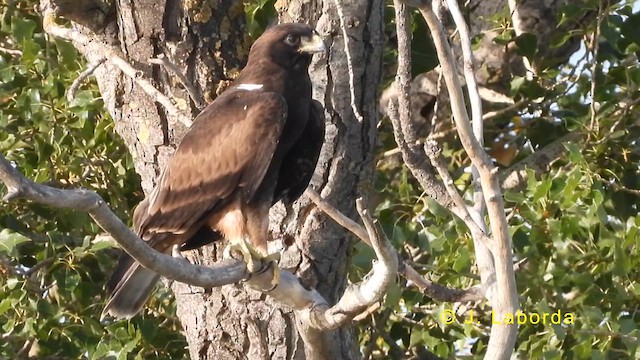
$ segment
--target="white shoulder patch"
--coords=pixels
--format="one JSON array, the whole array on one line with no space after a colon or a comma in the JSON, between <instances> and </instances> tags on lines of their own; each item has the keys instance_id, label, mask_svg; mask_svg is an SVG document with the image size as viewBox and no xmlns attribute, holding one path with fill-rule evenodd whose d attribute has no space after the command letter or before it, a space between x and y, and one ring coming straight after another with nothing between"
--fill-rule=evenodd
<instances>
[{"instance_id":1,"label":"white shoulder patch","mask_svg":"<svg viewBox=\"0 0 640 360\"><path fill-rule=\"evenodd\" d=\"M250 84L241 84L237 86L237 89L251 91L258 90L262 88L263 88L263 84L252 84L248 83Z\"/></svg>"}]
</instances>

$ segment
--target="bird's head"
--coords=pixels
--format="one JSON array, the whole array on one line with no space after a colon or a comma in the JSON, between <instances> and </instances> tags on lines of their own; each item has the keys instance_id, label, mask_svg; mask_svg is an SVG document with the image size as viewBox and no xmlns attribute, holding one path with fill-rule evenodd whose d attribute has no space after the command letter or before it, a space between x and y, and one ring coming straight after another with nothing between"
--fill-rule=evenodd
<instances>
[{"instance_id":1,"label":"bird's head","mask_svg":"<svg viewBox=\"0 0 640 360\"><path fill-rule=\"evenodd\" d=\"M249 56L249 62L267 58L281 66L288 69L301 70L306 70L314 53L326 53L326 47L322 39L315 29L305 24L295 23L286 23L269 28L252 46Z\"/></svg>"}]
</instances>

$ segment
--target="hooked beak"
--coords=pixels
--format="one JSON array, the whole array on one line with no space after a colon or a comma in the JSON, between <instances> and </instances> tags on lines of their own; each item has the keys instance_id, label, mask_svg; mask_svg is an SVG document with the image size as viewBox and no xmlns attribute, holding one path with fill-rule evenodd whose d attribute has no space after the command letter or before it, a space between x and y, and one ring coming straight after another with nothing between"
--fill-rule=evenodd
<instances>
[{"instance_id":1,"label":"hooked beak","mask_svg":"<svg viewBox=\"0 0 640 360\"><path fill-rule=\"evenodd\" d=\"M301 38L301 45L298 50L298 52L303 53L307 53L311 54L318 53L323 53L327 50L323 40L315 31L312 37L308 38L304 38L306 37Z\"/></svg>"}]
</instances>

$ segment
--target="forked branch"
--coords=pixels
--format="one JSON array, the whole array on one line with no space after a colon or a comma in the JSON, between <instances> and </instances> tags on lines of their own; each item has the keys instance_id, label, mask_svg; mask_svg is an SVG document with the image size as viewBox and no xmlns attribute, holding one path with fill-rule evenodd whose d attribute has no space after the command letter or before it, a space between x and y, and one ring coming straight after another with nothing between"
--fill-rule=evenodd
<instances>
[{"instance_id":1,"label":"forked branch","mask_svg":"<svg viewBox=\"0 0 640 360\"><path fill-rule=\"evenodd\" d=\"M411 266L401 259L401 256L394 249L394 253L398 260L398 273L414 285L427 296L437 301L456 302L461 302L478 301L483 299L485 294L485 286L474 286L467 289L462 289L450 288L433 282L425 278ZM325 200L315 191L311 189L307 189L305 193L315 205L337 223L354 234L365 243L372 247L368 232L362 226L345 215Z\"/></svg>"},{"instance_id":2,"label":"forked branch","mask_svg":"<svg viewBox=\"0 0 640 360\"><path fill-rule=\"evenodd\" d=\"M397 8L403 7L399 2L418 7L430 30L447 87L453 116L461 143L477 172L476 178L480 181L482 195L486 204L487 212L491 227L491 244L490 249L494 262L496 294L489 296L491 304L497 315L512 314L517 310L518 304L512 260L511 240L509 235L497 170L477 137L479 133L474 133L465 105L464 97L453 54L442 24L431 7L432 2L424 0L396 0L394 4ZM491 334L486 354L486 359L509 359L515 345L517 326L494 324L491 329ZM465 51L467 55L467 81L473 80L472 65L469 52ZM481 120L476 102L475 119ZM465 31L461 31L460 36L468 36ZM460 17L454 14L460 24ZM468 45L468 39L462 41ZM454 13L458 7L453 6Z\"/></svg>"}]
</instances>

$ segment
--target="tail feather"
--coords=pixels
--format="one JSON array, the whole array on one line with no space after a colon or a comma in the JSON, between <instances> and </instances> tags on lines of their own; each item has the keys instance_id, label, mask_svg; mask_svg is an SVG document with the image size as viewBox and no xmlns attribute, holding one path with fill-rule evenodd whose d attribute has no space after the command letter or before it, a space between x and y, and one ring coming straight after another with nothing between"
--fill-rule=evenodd
<instances>
[{"instance_id":1,"label":"tail feather","mask_svg":"<svg viewBox=\"0 0 640 360\"><path fill-rule=\"evenodd\" d=\"M102 313L103 317L108 314L117 318L130 318L136 315L141 309L153 290L160 276L156 273L143 267L126 254L123 254L120 259L116 270L109 281L107 285L110 297Z\"/></svg>"}]
</instances>

